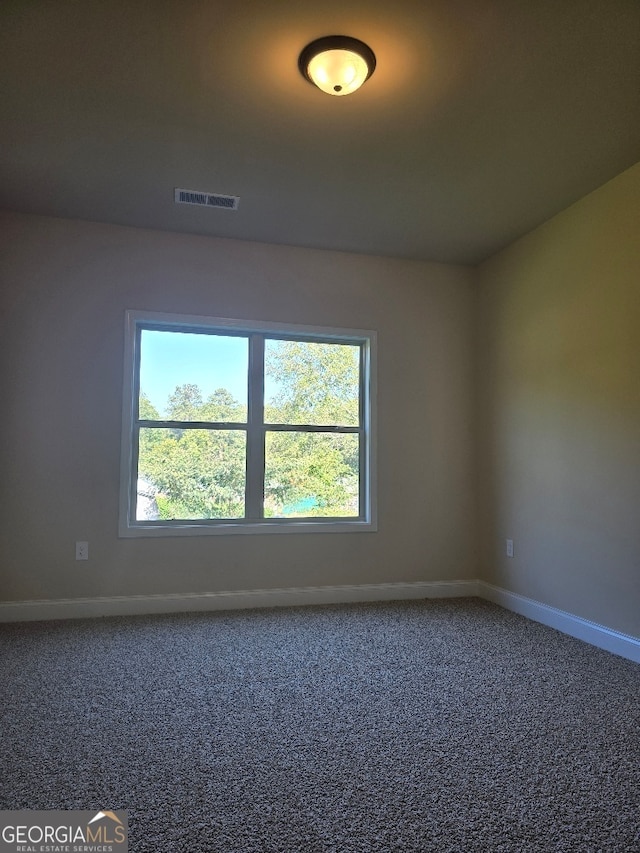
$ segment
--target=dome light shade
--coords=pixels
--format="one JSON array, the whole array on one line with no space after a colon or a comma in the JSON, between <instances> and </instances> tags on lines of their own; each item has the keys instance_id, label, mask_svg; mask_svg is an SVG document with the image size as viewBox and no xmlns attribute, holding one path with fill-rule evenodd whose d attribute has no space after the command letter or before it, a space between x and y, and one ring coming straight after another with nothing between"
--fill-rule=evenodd
<instances>
[{"instance_id":1,"label":"dome light shade","mask_svg":"<svg viewBox=\"0 0 640 853\"><path fill-rule=\"evenodd\" d=\"M370 77L376 67L376 59L372 50L364 43L357 39L345 36L327 36L314 41L305 47L299 58L299 69L306 79L328 94L340 96L355 92Z\"/></svg>"}]
</instances>

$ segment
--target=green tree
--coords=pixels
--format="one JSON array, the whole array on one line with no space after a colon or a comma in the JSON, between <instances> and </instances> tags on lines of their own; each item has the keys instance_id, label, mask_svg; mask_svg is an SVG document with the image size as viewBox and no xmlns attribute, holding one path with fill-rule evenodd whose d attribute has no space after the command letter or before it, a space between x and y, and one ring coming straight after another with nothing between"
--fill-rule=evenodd
<instances>
[{"instance_id":1,"label":"green tree","mask_svg":"<svg viewBox=\"0 0 640 853\"><path fill-rule=\"evenodd\" d=\"M323 425L357 426L359 417L359 346L298 341L267 341L265 369L266 376L275 381L277 390L266 409L267 420L271 422Z\"/></svg>"},{"instance_id":2,"label":"green tree","mask_svg":"<svg viewBox=\"0 0 640 853\"><path fill-rule=\"evenodd\" d=\"M141 391L139 399L139 415L140 419L149 420L156 420L160 419L159 413L150 401L147 395Z\"/></svg>"},{"instance_id":3,"label":"green tree","mask_svg":"<svg viewBox=\"0 0 640 853\"><path fill-rule=\"evenodd\" d=\"M227 389L220 388L210 395L202 405L200 411L204 417L201 419L213 422L246 422L246 406L239 403Z\"/></svg>"},{"instance_id":4,"label":"green tree","mask_svg":"<svg viewBox=\"0 0 640 853\"><path fill-rule=\"evenodd\" d=\"M178 420L187 421L204 420L200 416L203 404L202 394L198 386L194 384L185 384L177 387L169 397L167 407L168 420Z\"/></svg>"},{"instance_id":5,"label":"green tree","mask_svg":"<svg viewBox=\"0 0 640 853\"><path fill-rule=\"evenodd\" d=\"M149 428L140 429L139 456L139 477L152 483L160 493L156 496L161 518L233 518L244 516L245 448L245 432L219 429ZM194 385L187 384L176 388L168 400L168 420L221 422L241 420L242 408L225 389L218 389L204 402L200 389ZM159 419L156 411L148 404L149 419Z\"/></svg>"},{"instance_id":6,"label":"green tree","mask_svg":"<svg viewBox=\"0 0 640 853\"><path fill-rule=\"evenodd\" d=\"M160 441L168 431L157 429L143 429L140 430L139 441L139 458L146 458L152 453L155 446ZM140 419L152 421L160 419L160 414L150 401L147 395L141 392L139 399L139 415ZM139 477L143 479L149 479L144 473L140 472Z\"/></svg>"}]
</instances>

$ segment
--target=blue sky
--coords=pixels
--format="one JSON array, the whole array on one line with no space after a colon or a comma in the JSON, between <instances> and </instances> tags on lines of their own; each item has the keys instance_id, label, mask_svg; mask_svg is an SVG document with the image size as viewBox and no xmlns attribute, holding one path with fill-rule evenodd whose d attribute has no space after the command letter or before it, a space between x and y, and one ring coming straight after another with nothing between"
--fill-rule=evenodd
<instances>
[{"instance_id":1,"label":"blue sky","mask_svg":"<svg viewBox=\"0 0 640 853\"><path fill-rule=\"evenodd\" d=\"M226 388L237 401L246 405L247 396L248 344L247 338L187 333L176 333L151 330L143 330L142 337L140 376L140 387L162 416L165 412L167 399L177 386L188 383L199 385L204 398L219 388Z\"/></svg>"},{"instance_id":2,"label":"blue sky","mask_svg":"<svg viewBox=\"0 0 640 853\"><path fill-rule=\"evenodd\" d=\"M209 334L179 333L144 329L142 333L140 374L140 387L161 415L165 415L168 397L178 385L195 384L201 389L204 400L218 388L226 388L240 404L247 405L248 338L244 337L222 336ZM278 387L275 380L265 377L266 399L272 397Z\"/></svg>"}]
</instances>

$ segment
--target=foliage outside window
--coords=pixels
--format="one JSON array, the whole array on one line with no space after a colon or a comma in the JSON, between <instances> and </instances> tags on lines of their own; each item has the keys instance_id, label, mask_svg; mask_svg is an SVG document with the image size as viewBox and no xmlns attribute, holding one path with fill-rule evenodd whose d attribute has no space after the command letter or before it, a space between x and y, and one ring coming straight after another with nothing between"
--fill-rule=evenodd
<instances>
[{"instance_id":1,"label":"foliage outside window","mask_svg":"<svg viewBox=\"0 0 640 853\"><path fill-rule=\"evenodd\" d=\"M374 529L372 474L373 444L372 382L375 335L369 332L264 324L245 325L238 321L174 317L128 312L120 535L137 535Z\"/></svg>"}]
</instances>

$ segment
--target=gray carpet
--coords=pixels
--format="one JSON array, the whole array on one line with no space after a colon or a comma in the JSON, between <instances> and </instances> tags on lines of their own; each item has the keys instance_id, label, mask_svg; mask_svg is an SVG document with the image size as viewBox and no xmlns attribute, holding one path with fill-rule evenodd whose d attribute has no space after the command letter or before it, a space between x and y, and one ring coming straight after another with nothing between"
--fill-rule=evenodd
<instances>
[{"instance_id":1,"label":"gray carpet","mask_svg":"<svg viewBox=\"0 0 640 853\"><path fill-rule=\"evenodd\" d=\"M131 851L209 851L213 853L351 851L453 851L546 851L640 851L640 667L477 599L452 600L0 625L0 678L1 702L0 808L128 809Z\"/></svg>"}]
</instances>

